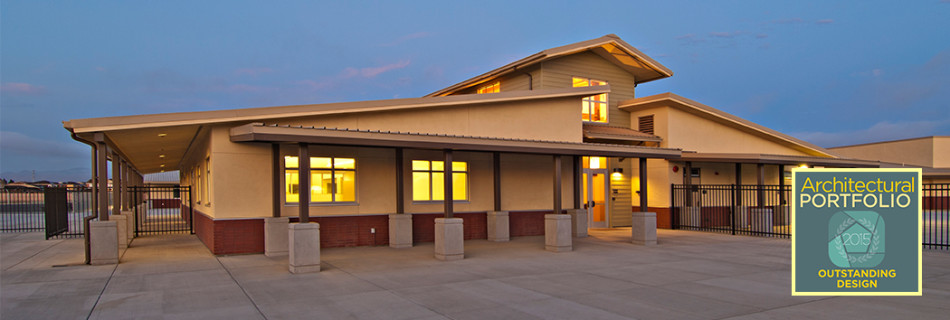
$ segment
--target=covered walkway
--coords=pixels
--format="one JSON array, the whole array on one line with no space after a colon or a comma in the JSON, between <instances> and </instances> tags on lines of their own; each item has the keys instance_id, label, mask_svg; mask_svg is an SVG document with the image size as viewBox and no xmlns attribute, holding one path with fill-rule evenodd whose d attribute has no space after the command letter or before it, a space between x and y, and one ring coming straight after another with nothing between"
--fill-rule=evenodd
<instances>
[{"instance_id":1,"label":"covered walkway","mask_svg":"<svg viewBox=\"0 0 950 320\"><path fill-rule=\"evenodd\" d=\"M590 238L575 239L575 251L554 255L538 249L544 247L544 237L521 237L504 244L479 240L466 241L466 259L447 263L433 259L431 242L403 250L380 247L335 248L323 250L323 273L288 275L286 257L270 258L263 255L214 256L192 235L140 236L122 255L120 265L84 266L80 239L44 241L42 234L2 234L2 243L2 314L3 319L70 318L157 318L246 319L259 318L458 319L508 318L530 319L585 318L612 319L635 318L705 319L720 318L943 318L950 310L950 256L941 251L924 250L924 297L790 297L789 240L659 229L659 245L650 247L629 244L629 228L592 230Z\"/></svg>"}]
</instances>

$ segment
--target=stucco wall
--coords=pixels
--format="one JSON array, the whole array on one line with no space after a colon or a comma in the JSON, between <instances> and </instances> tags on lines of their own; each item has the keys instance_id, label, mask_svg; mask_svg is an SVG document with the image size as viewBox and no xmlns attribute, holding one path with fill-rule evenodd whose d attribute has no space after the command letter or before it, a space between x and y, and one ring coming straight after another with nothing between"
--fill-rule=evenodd
<instances>
[{"instance_id":1,"label":"stucco wall","mask_svg":"<svg viewBox=\"0 0 950 320\"><path fill-rule=\"evenodd\" d=\"M880 161L918 166L940 168L950 168L950 137L942 136L896 141L884 142L853 146L830 148L832 151L847 157Z\"/></svg>"}]
</instances>

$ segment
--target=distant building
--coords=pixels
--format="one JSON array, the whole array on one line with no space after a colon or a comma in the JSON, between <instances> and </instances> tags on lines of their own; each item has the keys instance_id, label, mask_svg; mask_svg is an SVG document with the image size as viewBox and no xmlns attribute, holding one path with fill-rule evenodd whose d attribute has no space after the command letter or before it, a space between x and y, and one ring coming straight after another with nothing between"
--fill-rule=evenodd
<instances>
[{"instance_id":1,"label":"distant building","mask_svg":"<svg viewBox=\"0 0 950 320\"><path fill-rule=\"evenodd\" d=\"M842 155L854 158L880 161L883 167L912 167L923 168L924 183L950 183L950 136L930 136L925 137L877 142L829 148L830 150Z\"/></svg>"}]
</instances>

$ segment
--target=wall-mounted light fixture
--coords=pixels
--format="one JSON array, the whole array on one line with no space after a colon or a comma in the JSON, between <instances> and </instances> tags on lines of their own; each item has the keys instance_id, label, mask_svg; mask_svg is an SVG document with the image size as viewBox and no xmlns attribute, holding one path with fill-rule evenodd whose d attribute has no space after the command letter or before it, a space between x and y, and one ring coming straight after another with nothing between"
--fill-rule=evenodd
<instances>
[{"instance_id":1,"label":"wall-mounted light fixture","mask_svg":"<svg viewBox=\"0 0 950 320\"><path fill-rule=\"evenodd\" d=\"M613 168L612 171L613 172L611 176L614 179L620 179L622 178L623 168Z\"/></svg>"}]
</instances>

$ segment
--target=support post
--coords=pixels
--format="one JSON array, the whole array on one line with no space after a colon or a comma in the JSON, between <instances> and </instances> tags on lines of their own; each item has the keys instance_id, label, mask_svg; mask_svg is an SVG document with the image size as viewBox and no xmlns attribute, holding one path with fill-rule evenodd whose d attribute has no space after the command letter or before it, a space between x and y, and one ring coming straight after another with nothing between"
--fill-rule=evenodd
<instances>
[{"instance_id":1,"label":"support post","mask_svg":"<svg viewBox=\"0 0 950 320\"><path fill-rule=\"evenodd\" d=\"M310 161L308 144L304 143L298 143L298 157L299 189L299 223L309 223L309 218L310 188L311 188L310 175ZM320 232L318 228L316 232Z\"/></svg>"},{"instance_id":2,"label":"support post","mask_svg":"<svg viewBox=\"0 0 950 320\"><path fill-rule=\"evenodd\" d=\"M448 219L453 218L454 214L453 183L452 167L453 155L453 151L449 149L443 150L444 160L443 165L444 173L444 188L443 186L444 194L444 218Z\"/></svg>"},{"instance_id":3,"label":"support post","mask_svg":"<svg viewBox=\"0 0 950 320\"><path fill-rule=\"evenodd\" d=\"M121 178L121 160L117 152L112 152L112 166L113 188L113 202L112 215L120 215L121 213L122 192L121 191L123 182Z\"/></svg>"},{"instance_id":4,"label":"support post","mask_svg":"<svg viewBox=\"0 0 950 320\"><path fill-rule=\"evenodd\" d=\"M553 190L553 214L561 214L562 210L561 187L561 155L553 155L554 172L553 183L554 183Z\"/></svg>"},{"instance_id":5,"label":"support post","mask_svg":"<svg viewBox=\"0 0 950 320\"><path fill-rule=\"evenodd\" d=\"M404 156L402 148L395 148L395 179L396 203L395 214L403 214L405 209L404 200L405 200L404 189Z\"/></svg>"},{"instance_id":6,"label":"support post","mask_svg":"<svg viewBox=\"0 0 950 320\"><path fill-rule=\"evenodd\" d=\"M98 184L98 203L99 207L98 209L99 221L108 221L109 217L108 204L109 206L108 185L108 180L107 145L101 137L101 133L96 135L97 136L98 166L97 172L98 176L97 180Z\"/></svg>"},{"instance_id":7,"label":"support post","mask_svg":"<svg viewBox=\"0 0 950 320\"><path fill-rule=\"evenodd\" d=\"M582 191L581 183L582 175L582 160L581 156L572 156L573 170L573 189L572 187L573 195L573 209L582 210L580 202L582 197L581 193ZM586 236L586 229L585 234Z\"/></svg>"},{"instance_id":8,"label":"support post","mask_svg":"<svg viewBox=\"0 0 950 320\"><path fill-rule=\"evenodd\" d=\"M765 207L764 196L764 192L765 166L761 163L757 163L757 190L756 188L757 195L757 207Z\"/></svg>"},{"instance_id":9,"label":"support post","mask_svg":"<svg viewBox=\"0 0 950 320\"><path fill-rule=\"evenodd\" d=\"M639 162L640 198L640 212L648 212L648 197L647 170L647 158L639 158Z\"/></svg>"},{"instance_id":10,"label":"support post","mask_svg":"<svg viewBox=\"0 0 950 320\"><path fill-rule=\"evenodd\" d=\"M778 166L779 174L778 178L779 190L779 205L780 207L785 205L786 203L784 191L785 187L784 173L785 171L785 165L781 164L779 165Z\"/></svg>"},{"instance_id":11,"label":"support post","mask_svg":"<svg viewBox=\"0 0 950 320\"><path fill-rule=\"evenodd\" d=\"M281 202L280 195L281 185L280 180L281 172L280 167L281 169L280 145L275 142L272 146L272 217L281 217Z\"/></svg>"},{"instance_id":12,"label":"support post","mask_svg":"<svg viewBox=\"0 0 950 320\"><path fill-rule=\"evenodd\" d=\"M501 183L500 156L500 152L493 152L493 191L494 207L494 211L497 212L501 211Z\"/></svg>"}]
</instances>

